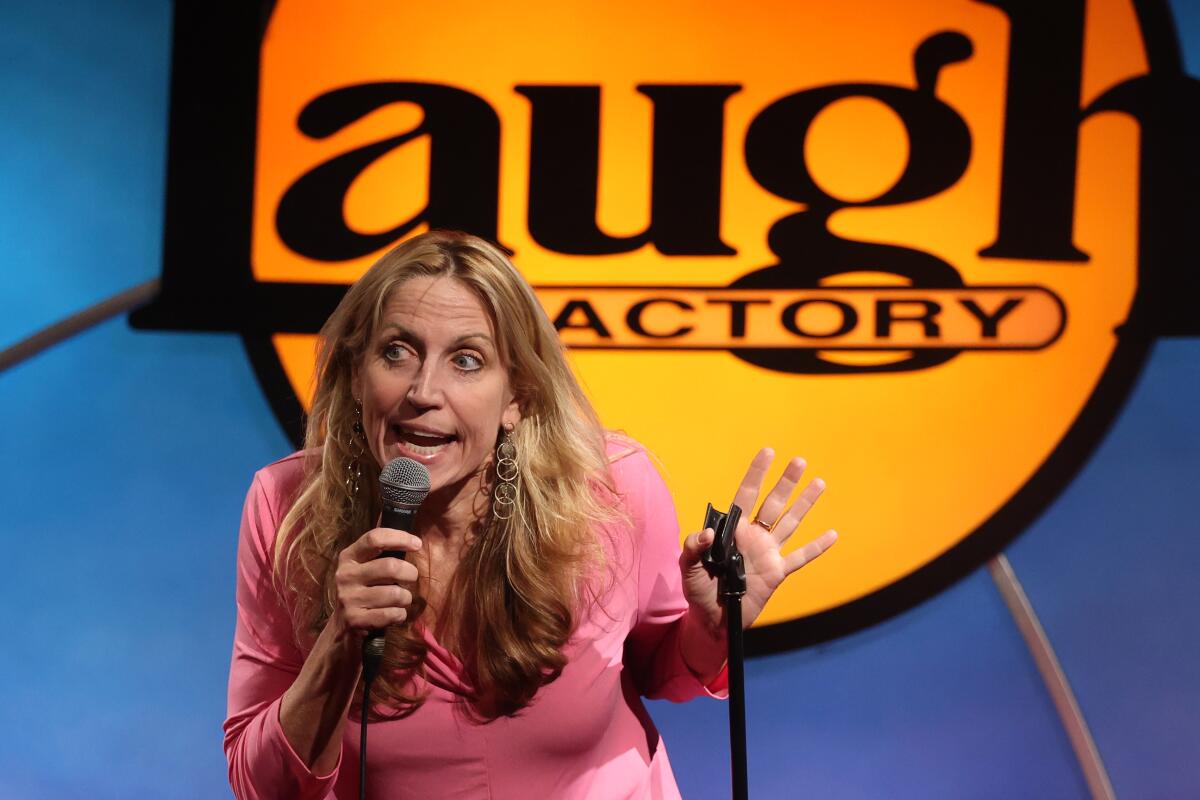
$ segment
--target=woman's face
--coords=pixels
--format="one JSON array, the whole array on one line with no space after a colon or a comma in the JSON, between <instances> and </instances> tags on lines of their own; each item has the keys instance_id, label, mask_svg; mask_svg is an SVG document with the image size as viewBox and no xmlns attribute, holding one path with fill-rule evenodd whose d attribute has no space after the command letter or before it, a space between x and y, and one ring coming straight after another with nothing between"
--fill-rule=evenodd
<instances>
[{"instance_id":1,"label":"woman's face","mask_svg":"<svg viewBox=\"0 0 1200 800\"><path fill-rule=\"evenodd\" d=\"M444 277L415 277L398 286L386 301L382 322L353 379L355 396L361 399L364 432L372 453L381 467L400 455L416 460L429 468L432 492L448 487L464 488L466 480L486 468L500 428L520 420L519 409L509 385L507 370L499 355L493 321L474 293L457 279Z\"/></svg>"}]
</instances>

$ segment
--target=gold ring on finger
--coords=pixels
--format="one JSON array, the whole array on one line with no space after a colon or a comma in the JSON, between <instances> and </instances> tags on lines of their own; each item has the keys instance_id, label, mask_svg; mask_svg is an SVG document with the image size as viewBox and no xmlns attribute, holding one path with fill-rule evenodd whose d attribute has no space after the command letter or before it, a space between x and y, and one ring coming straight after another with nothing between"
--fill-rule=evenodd
<instances>
[{"instance_id":1,"label":"gold ring on finger","mask_svg":"<svg viewBox=\"0 0 1200 800\"><path fill-rule=\"evenodd\" d=\"M756 517L752 520L752 524L758 525L764 529L768 532L773 532L774 524L768 524Z\"/></svg>"}]
</instances>

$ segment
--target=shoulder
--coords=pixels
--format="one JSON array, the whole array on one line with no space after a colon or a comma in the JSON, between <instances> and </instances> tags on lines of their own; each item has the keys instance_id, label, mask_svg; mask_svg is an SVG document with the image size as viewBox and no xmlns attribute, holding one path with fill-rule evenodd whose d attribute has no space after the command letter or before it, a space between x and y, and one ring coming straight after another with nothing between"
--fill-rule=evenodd
<instances>
[{"instance_id":1,"label":"shoulder","mask_svg":"<svg viewBox=\"0 0 1200 800\"><path fill-rule=\"evenodd\" d=\"M678 580L679 524L675 504L660 469L660 463L644 445L621 433L611 433L606 436L610 475L619 506L625 517L623 534L614 538L615 559L630 568L629 576L639 587L639 603L646 599L643 592L671 585L672 580ZM665 583L659 579L666 575Z\"/></svg>"},{"instance_id":2,"label":"shoulder","mask_svg":"<svg viewBox=\"0 0 1200 800\"><path fill-rule=\"evenodd\" d=\"M282 520L298 494L306 474L306 468L311 460L320 456L319 450L305 450L295 452L261 468L255 473L247 499L246 512L269 524L272 529Z\"/></svg>"},{"instance_id":3,"label":"shoulder","mask_svg":"<svg viewBox=\"0 0 1200 800\"><path fill-rule=\"evenodd\" d=\"M608 468L619 490L622 481L640 477L648 472L658 474L653 458L644 445L622 432L608 431L605 434L605 445Z\"/></svg>"},{"instance_id":4,"label":"shoulder","mask_svg":"<svg viewBox=\"0 0 1200 800\"><path fill-rule=\"evenodd\" d=\"M255 473L255 481L271 492L284 492L297 488L304 479L306 465L312 458L319 458L321 451L309 449L295 452L263 467Z\"/></svg>"},{"instance_id":5,"label":"shoulder","mask_svg":"<svg viewBox=\"0 0 1200 800\"><path fill-rule=\"evenodd\" d=\"M660 512L663 505L671 506L670 497L657 460L641 443L621 432L608 432L605 437L606 451L613 488L628 509L636 518Z\"/></svg>"}]
</instances>

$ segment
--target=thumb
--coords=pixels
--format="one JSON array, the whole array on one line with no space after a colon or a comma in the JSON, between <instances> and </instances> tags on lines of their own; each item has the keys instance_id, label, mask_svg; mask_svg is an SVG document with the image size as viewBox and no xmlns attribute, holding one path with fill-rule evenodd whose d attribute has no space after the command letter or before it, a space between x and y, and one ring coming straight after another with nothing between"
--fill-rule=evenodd
<instances>
[{"instance_id":1,"label":"thumb","mask_svg":"<svg viewBox=\"0 0 1200 800\"><path fill-rule=\"evenodd\" d=\"M683 549L680 559L680 565L685 568L693 566L699 562L704 552L713 543L715 532L709 527L704 530L690 535L683 542Z\"/></svg>"}]
</instances>

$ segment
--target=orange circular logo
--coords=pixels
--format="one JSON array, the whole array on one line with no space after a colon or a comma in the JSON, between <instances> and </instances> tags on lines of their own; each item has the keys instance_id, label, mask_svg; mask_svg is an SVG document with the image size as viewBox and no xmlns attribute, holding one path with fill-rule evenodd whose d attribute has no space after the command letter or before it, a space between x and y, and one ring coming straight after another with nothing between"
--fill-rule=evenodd
<instances>
[{"instance_id":1,"label":"orange circular logo","mask_svg":"<svg viewBox=\"0 0 1200 800\"><path fill-rule=\"evenodd\" d=\"M295 437L311 385L316 331L347 285L399 239L432 227L467 229L508 246L570 349L574 367L607 425L627 430L661 458L686 531L696 528L706 501L725 504L750 456L762 445L805 457L830 488L806 525L814 532L834 525L845 534L836 552L780 588L751 639L759 650L791 646L869 623L925 597L993 555L1052 499L1088 455L1135 375L1151 335L1139 273L1149 120L1139 99L1162 71L1163 29L1146 27L1129 0L1084 0L1046 5L1017 0L659 5L613 2L569 9L557 3L459 3L449 23L445 6L383 3L359 10L336 4L281 0L261 29L247 16L226 19L225 35L240 54L227 82L205 88L181 59L201 46L203 25L178 27L167 254L161 299L132 317L139 326L238 330L282 420ZM228 116L213 139L187 125L211 106L179 107L180 96L226 96ZM198 252L223 253L219 263L187 249L204 227L231 232ZM211 174L175 154L202 151L229 156Z\"/></svg>"}]
</instances>

